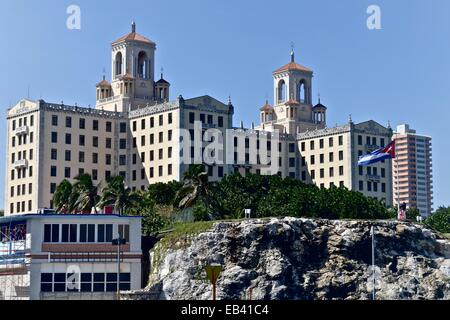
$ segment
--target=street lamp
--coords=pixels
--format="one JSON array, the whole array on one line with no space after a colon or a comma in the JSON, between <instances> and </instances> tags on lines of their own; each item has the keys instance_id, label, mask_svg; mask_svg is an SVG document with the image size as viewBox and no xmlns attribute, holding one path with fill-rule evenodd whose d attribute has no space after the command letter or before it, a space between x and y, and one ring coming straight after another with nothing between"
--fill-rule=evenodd
<instances>
[{"instance_id":1,"label":"street lamp","mask_svg":"<svg viewBox=\"0 0 450 320\"><path fill-rule=\"evenodd\" d=\"M115 239L112 240L112 244L113 246L117 246L117 300L120 300L120 277L121 271L120 273L120 268L121 250L120 252L121 246L126 244L126 239L124 239L119 236L119 238Z\"/></svg>"},{"instance_id":2,"label":"street lamp","mask_svg":"<svg viewBox=\"0 0 450 320\"><path fill-rule=\"evenodd\" d=\"M205 268L207 276L211 283L213 288L213 301L217 300L216 299L216 289L217 281L222 271L222 266L219 264L211 264Z\"/></svg>"}]
</instances>

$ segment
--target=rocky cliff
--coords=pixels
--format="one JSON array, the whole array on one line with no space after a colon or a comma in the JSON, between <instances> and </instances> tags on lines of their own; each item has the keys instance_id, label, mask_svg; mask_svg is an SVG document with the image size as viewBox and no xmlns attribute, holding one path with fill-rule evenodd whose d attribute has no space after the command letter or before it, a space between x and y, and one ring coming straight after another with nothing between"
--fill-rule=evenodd
<instances>
[{"instance_id":1,"label":"rocky cliff","mask_svg":"<svg viewBox=\"0 0 450 320\"><path fill-rule=\"evenodd\" d=\"M211 287L204 279L203 266L210 263L220 263L224 268L218 283L218 299L299 299L303 300L324 299L371 299L373 282L372 273L372 247L371 226L375 227L375 286L377 299L450 299L450 242L439 237L420 225L386 221L335 221L286 218L284 219L256 220L237 222L220 222L213 225L212 229L187 239L182 239L169 248L156 247L153 254L154 262L149 285L145 291L148 297L159 299L211 299Z\"/></svg>"}]
</instances>

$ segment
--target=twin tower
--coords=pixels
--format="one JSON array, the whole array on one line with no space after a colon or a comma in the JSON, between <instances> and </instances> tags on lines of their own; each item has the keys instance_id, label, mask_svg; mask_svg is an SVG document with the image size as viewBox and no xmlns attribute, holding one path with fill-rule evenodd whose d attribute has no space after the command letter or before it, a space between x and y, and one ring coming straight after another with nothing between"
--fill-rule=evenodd
<instances>
[{"instance_id":1,"label":"twin tower","mask_svg":"<svg viewBox=\"0 0 450 320\"><path fill-rule=\"evenodd\" d=\"M111 83L104 78L97 86L96 108L109 111L124 112L169 101L169 96L170 83L164 80L162 72L160 80L155 80L155 57L156 43L136 32L136 24L132 23L131 32L112 43L112 72ZM259 130L271 131L277 129L288 134L294 134L306 131L325 128L326 124L326 114L327 108L319 102L313 107L312 90L313 71L295 62L295 53L291 51L291 61L287 64L273 72L274 86L274 105L267 103L261 108Z\"/></svg>"},{"instance_id":2,"label":"twin tower","mask_svg":"<svg viewBox=\"0 0 450 320\"><path fill-rule=\"evenodd\" d=\"M96 108L110 111L125 112L149 105L153 105L164 102L169 100L169 95L170 83L163 79L163 73L157 82L155 78L155 56L156 44L152 41L136 32L136 25L133 21L131 32L112 43L112 82L107 81L104 76L102 81L97 84L96 103Z\"/></svg>"}]
</instances>

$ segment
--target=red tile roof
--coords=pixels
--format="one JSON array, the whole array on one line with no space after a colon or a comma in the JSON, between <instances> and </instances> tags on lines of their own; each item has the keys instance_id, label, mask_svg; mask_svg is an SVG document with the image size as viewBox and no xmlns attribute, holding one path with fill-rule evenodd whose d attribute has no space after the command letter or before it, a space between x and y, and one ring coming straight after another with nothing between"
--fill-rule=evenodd
<instances>
[{"instance_id":1,"label":"red tile roof","mask_svg":"<svg viewBox=\"0 0 450 320\"><path fill-rule=\"evenodd\" d=\"M272 111L274 110L273 106L269 105L271 104L266 103L260 110L261 111Z\"/></svg>"},{"instance_id":2,"label":"red tile roof","mask_svg":"<svg viewBox=\"0 0 450 320\"><path fill-rule=\"evenodd\" d=\"M295 100L291 99L289 100L284 104L288 106L291 105L299 105L300 103Z\"/></svg>"},{"instance_id":3,"label":"red tile roof","mask_svg":"<svg viewBox=\"0 0 450 320\"><path fill-rule=\"evenodd\" d=\"M292 71L294 70L306 72L311 72L313 71L307 68L294 62L291 62L278 69L273 72L274 74L283 72L288 71Z\"/></svg>"},{"instance_id":4,"label":"red tile roof","mask_svg":"<svg viewBox=\"0 0 450 320\"><path fill-rule=\"evenodd\" d=\"M107 80L103 80L96 85L98 87L100 87L111 86L109 82Z\"/></svg>"},{"instance_id":5,"label":"red tile roof","mask_svg":"<svg viewBox=\"0 0 450 320\"><path fill-rule=\"evenodd\" d=\"M128 41L134 41L141 42L149 44L155 44L154 42L147 38L135 32L132 32L120 38L112 43L113 45L121 42Z\"/></svg>"}]
</instances>

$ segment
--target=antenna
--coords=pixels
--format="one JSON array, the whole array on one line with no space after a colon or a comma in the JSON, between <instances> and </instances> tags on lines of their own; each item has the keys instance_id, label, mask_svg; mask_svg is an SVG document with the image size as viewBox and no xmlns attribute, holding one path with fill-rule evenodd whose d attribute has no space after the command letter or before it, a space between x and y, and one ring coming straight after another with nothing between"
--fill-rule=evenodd
<instances>
[{"instance_id":1,"label":"antenna","mask_svg":"<svg viewBox=\"0 0 450 320\"><path fill-rule=\"evenodd\" d=\"M30 99L30 86L28 83L27 92L27 99Z\"/></svg>"}]
</instances>

